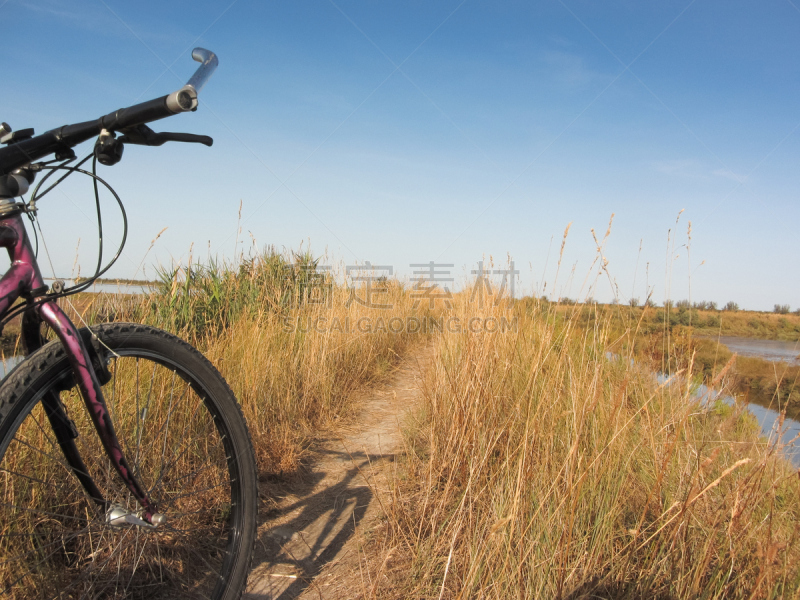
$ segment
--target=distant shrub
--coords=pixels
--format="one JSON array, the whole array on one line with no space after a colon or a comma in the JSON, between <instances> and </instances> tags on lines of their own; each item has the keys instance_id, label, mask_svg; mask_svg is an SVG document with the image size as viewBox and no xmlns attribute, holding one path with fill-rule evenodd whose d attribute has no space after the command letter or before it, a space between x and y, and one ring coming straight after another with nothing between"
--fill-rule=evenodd
<instances>
[{"instance_id":1,"label":"distant shrub","mask_svg":"<svg viewBox=\"0 0 800 600\"><path fill-rule=\"evenodd\" d=\"M715 302L711 301L700 301L694 303L691 307L697 310L717 310L717 306Z\"/></svg>"},{"instance_id":2,"label":"distant shrub","mask_svg":"<svg viewBox=\"0 0 800 600\"><path fill-rule=\"evenodd\" d=\"M158 283L148 301L157 326L191 336L207 333L217 334L245 316L253 317L264 311L282 311L309 301L314 290L318 291L330 282L325 272L318 270L319 259L307 252L283 255L271 248L236 265L210 260L206 264L194 263L184 266L163 267L157 270Z\"/></svg>"},{"instance_id":3,"label":"distant shrub","mask_svg":"<svg viewBox=\"0 0 800 600\"><path fill-rule=\"evenodd\" d=\"M637 298L630 298L629 303L630 306L633 307L638 307L639 305L639 299Z\"/></svg>"},{"instance_id":4,"label":"distant shrub","mask_svg":"<svg viewBox=\"0 0 800 600\"><path fill-rule=\"evenodd\" d=\"M691 303L687 300L681 300L676 303L676 307L679 309L687 309L691 308Z\"/></svg>"},{"instance_id":5,"label":"distant shrub","mask_svg":"<svg viewBox=\"0 0 800 600\"><path fill-rule=\"evenodd\" d=\"M730 301L725 305L724 310L728 311L735 312L739 310L739 306L736 302Z\"/></svg>"},{"instance_id":6,"label":"distant shrub","mask_svg":"<svg viewBox=\"0 0 800 600\"><path fill-rule=\"evenodd\" d=\"M788 314L790 311L790 306L787 304L775 304L774 307L774 312L778 314Z\"/></svg>"}]
</instances>

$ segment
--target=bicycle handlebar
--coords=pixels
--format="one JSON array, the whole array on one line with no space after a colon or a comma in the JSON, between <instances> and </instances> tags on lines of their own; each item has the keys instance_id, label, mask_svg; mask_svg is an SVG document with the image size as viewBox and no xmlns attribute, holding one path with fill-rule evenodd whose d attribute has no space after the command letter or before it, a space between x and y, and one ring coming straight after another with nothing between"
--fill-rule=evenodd
<instances>
[{"instance_id":1,"label":"bicycle handlebar","mask_svg":"<svg viewBox=\"0 0 800 600\"><path fill-rule=\"evenodd\" d=\"M183 112L194 111L197 107L197 92L203 87L218 65L218 59L214 53L202 48L195 48L192 53L193 59L201 64L186 85L171 94L112 112L96 120L63 126L40 135L16 142L0 149L0 174L6 174L50 154L66 150L98 135L104 130L117 131L158 120Z\"/></svg>"},{"instance_id":2,"label":"bicycle handlebar","mask_svg":"<svg viewBox=\"0 0 800 600\"><path fill-rule=\"evenodd\" d=\"M196 61L201 63L201 65L187 83L186 85L194 88L198 92L202 89L218 65L218 59L214 53L203 48L197 47L192 52L192 58Z\"/></svg>"}]
</instances>

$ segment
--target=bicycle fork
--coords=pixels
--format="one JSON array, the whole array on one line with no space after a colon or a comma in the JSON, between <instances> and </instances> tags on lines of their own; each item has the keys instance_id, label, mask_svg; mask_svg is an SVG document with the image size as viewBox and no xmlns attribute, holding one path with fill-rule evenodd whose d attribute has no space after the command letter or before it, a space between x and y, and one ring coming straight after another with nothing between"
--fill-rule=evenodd
<instances>
[{"instance_id":1,"label":"bicycle fork","mask_svg":"<svg viewBox=\"0 0 800 600\"><path fill-rule=\"evenodd\" d=\"M49 392L42 400L44 409L59 445L70 468L89 496L104 512L107 522L113 525L132 524L143 526L158 526L166 521L165 515L159 513L135 477L119 444L95 369L110 376L100 356L94 361L78 330L54 300L46 300L25 313L23 321L23 333L28 354L43 344L38 326L43 321L51 327L62 344L72 368L74 383L78 385L86 407L98 436L110 461L128 489L142 508L141 518L121 507L112 505L105 499L89 473L74 441L78 434L73 423L67 415L57 393ZM21 217L21 205L0 202L0 246L7 249L12 266L0 280L0 314L4 314L20 295L31 299L34 294L40 294L47 289L41 274Z\"/></svg>"}]
</instances>

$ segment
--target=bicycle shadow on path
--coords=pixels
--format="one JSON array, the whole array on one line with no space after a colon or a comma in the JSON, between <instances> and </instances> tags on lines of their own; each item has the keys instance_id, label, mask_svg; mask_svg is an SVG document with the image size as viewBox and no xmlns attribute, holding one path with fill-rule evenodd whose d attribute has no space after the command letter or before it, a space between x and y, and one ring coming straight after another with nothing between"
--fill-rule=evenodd
<instances>
[{"instance_id":1,"label":"bicycle shadow on path","mask_svg":"<svg viewBox=\"0 0 800 600\"><path fill-rule=\"evenodd\" d=\"M419 396L419 378L428 360L424 351L405 360L385 384L376 389L365 390L360 399L361 416L355 423L332 434L322 441L310 474L301 481L288 483L271 491L278 503L277 509L270 512L259 529L255 560L244 598L248 600L288 600L300 597L321 598L341 598L355 596L363 587L359 573L363 557L359 549L361 534L375 526L380 517L380 496L388 489L393 463L402 449L400 426L401 415Z\"/></svg>"}]
</instances>

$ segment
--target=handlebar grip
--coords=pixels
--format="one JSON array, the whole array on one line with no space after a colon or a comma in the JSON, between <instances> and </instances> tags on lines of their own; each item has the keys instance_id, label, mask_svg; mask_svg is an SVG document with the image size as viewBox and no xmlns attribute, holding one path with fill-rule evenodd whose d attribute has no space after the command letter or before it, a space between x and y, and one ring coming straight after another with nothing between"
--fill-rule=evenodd
<instances>
[{"instance_id":1,"label":"handlebar grip","mask_svg":"<svg viewBox=\"0 0 800 600\"><path fill-rule=\"evenodd\" d=\"M174 110L168 105L168 100L174 93L170 95L158 98L129 107L117 110L102 117L99 121L101 127L111 131L117 131L121 129L142 123L150 122L167 117L182 111Z\"/></svg>"},{"instance_id":2,"label":"handlebar grip","mask_svg":"<svg viewBox=\"0 0 800 600\"><path fill-rule=\"evenodd\" d=\"M173 111L167 106L168 95L116 111L96 120L63 126L26 140L0 148L0 172L5 173L59 150L72 147L100 134L103 129L115 131L138 124L158 120L172 115L180 111Z\"/></svg>"}]
</instances>

